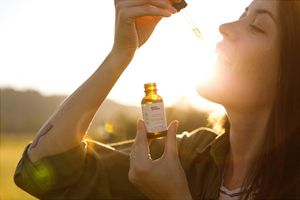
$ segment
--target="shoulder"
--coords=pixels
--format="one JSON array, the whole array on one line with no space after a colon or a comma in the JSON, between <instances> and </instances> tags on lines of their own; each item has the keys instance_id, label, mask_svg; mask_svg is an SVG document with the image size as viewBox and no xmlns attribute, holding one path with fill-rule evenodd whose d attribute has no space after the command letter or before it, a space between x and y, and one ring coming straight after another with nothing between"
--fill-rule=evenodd
<instances>
[{"instance_id":1,"label":"shoulder","mask_svg":"<svg viewBox=\"0 0 300 200\"><path fill-rule=\"evenodd\" d=\"M179 146L180 148L186 146L190 148L195 147L199 148L203 147L204 148L213 140L219 135L213 130L209 128L204 127L200 127L200 128L194 130L190 132L184 132L177 136L179 140L180 146Z\"/></svg>"}]
</instances>

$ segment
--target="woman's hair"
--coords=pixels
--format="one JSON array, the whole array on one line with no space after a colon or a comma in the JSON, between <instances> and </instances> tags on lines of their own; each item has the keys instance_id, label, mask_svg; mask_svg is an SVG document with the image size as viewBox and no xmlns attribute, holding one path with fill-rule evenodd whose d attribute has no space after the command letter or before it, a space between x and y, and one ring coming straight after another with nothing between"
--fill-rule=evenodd
<instances>
[{"instance_id":1,"label":"woman's hair","mask_svg":"<svg viewBox=\"0 0 300 200\"><path fill-rule=\"evenodd\" d=\"M259 157L253 166L253 171L249 172L244 184L249 186L256 199L285 198L296 198L300 188L300 98L300 10L300 0L277 0L278 6L280 45L280 61L278 82L275 100L269 121L263 148ZM247 195L251 197L251 192Z\"/></svg>"},{"instance_id":2,"label":"woman's hair","mask_svg":"<svg viewBox=\"0 0 300 200\"><path fill-rule=\"evenodd\" d=\"M264 199L277 199L300 198L299 189L300 191L300 0L277 0L278 4L279 27L280 41L280 61L278 82L275 100L269 120L264 144L256 161L250 169L254 169L249 172L243 184L243 188L246 193L245 198ZM225 125L224 129L229 132L230 125L226 116L223 120Z\"/></svg>"}]
</instances>

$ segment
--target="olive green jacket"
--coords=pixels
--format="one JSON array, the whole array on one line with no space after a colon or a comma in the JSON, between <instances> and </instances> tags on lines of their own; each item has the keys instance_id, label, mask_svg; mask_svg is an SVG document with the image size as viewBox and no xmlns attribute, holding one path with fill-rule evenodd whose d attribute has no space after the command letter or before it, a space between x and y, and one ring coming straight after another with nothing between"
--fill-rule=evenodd
<instances>
[{"instance_id":1,"label":"olive green jacket","mask_svg":"<svg viewBox=\"0 0 300 200\"><path fill-rule=\"evenodd\" d=\"M27 152L28 145L16 169L14 179L16 184L21 188L36 197L43 199L148 199L128 180L129 160L129 154L131 145L133 141L126 141L108 146L91 140L86 140L79 146L62 153L44 158L33 163L28 159ZM205 128L200 128L190 133L185 132L177 136L177 142L181 164L185 171L193 199L218 199L220 186L222 181L222 171L223 165L229 146L228 134L217 135L212 130ZM164 148L164 139L155 139L151 144L150 148L153 160L161 156Z\"/></svg>"}]
</instances>

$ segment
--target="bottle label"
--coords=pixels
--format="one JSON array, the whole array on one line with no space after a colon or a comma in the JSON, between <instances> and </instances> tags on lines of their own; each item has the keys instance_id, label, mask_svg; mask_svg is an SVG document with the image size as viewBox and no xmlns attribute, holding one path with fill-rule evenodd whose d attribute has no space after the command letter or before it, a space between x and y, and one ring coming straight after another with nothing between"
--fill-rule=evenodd
<instances>
[{"instance_id":1,"label":"bottle label","mask_svg":"<svg viewBox=\"0 0 300 200\"><path fill-rule=\"evenodd\" d=\"M142 108L143 118L146 126L147 132L151 133L156 132L161 132L167 130L167 126L164 107L163 101L158 103L150 104L142 104Z\"/></svg>"}]
</instances>

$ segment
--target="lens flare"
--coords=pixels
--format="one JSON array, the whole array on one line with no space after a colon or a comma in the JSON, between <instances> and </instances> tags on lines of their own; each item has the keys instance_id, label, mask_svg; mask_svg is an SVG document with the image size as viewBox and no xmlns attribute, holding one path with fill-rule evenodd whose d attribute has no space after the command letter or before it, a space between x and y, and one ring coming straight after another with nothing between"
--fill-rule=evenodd
<instances>
[{"instance_id":1,"label":"lens flare","mask_svg":"<svg viewBox=\"0 0 300 200\"><path fill-rule=\"evenodd\" d=\"M114 131L113 125L110 123L106 122L104 126L105 131L108 133L113 133Z\"/></svg>"},{"instance_id":2,"label":"lens flare","mask_svg":"<svg viewBox=\"0 0 300 200\"><path fill-rule=\"evenodd\" d=\"M41 161L37 163L35 167L36 167L36 169L33 174L33 179L34 179L36 183L43 183L38 185L40 185L40 187L43 187L43 190L47 191L50 190L53 185L55 181L53 180L55 179L54 175L53 170L50 165L49 165L45 162Z\"/></svg>"}]
</instances>

